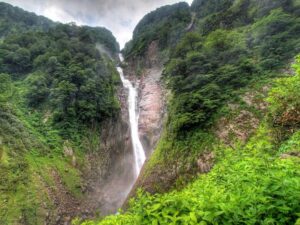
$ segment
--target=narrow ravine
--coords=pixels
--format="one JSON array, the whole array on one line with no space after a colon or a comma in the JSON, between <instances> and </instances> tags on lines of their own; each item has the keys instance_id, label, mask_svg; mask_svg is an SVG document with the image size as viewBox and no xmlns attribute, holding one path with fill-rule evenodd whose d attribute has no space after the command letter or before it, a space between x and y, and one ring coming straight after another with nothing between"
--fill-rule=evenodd
<instances>
[{"instance_id":1,"label":"narrow ravine","mask_svg":"<svg viewBox=\"0 0 300 225\"><path fill-rule=\"evenodd\" d=\"M145 152L142 145L139 137L138 126L138 122L139 116L137 104L137 89L131 82L131 81L125 78L124 75L123 69L119 66L117 69L120 75L121 80L123 84L124 88L128 89L128 103L129 119L131 132L131 136L133 148L134 160L134 174L135 178L137 178L146 159ZM123 60L123 58L121 54L119 56L121 63Z\"/></svg>"},{"instance_id":2,"label":"narrow ravine","mask_svg":"<svg viewBox=\"0 0 300 225\"><path fill-rule=\"evenodd\" d=\"M113 131L109 129L108 133L113 136L108 136L109 141L114 142L119 139L118 143L111 149L121 152L114 159L113 163L110 167L109 175L94 186L93 193L87 203L95 202L97 210L103 216L113 214L115 214L117 211L123 204L134 185L139 175L146 158L144 149L139 137L139 133L138 122L139 118L138 107L138 88L129 80L125 78L122 67L119 64L116 68L119 73L123 85L122 92L119 96L122 102L121 119L126 125L125 129L120 125L120 121L116 121L107 126L112 126L116 125L118 128ZM122 101L125 94L127 101ZM122 55L120 55L120 61L123 61ZM115 135L123 135L123 137L118 137ZM131 137L131 141L129 140L129 136ZM125 138L126 142L122 139Z\"/></svg>"}]
</instances>

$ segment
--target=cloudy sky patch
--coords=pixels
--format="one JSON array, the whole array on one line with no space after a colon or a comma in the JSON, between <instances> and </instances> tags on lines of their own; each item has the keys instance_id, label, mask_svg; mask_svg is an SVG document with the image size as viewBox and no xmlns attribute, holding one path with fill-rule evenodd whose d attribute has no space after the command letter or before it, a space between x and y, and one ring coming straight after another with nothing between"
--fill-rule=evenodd
<instances>
[{"instance_id":1,"label":"cloudy sky patch","mask_svg":"<svg viewBox=\"0 0 300 225\"><path fill-rule=\"evenodd\" d=\"M25 0L5 0L3 1L13 5L18 6L28 11L34 12L40 15L43 15L55 21L59 21L64 23L75 22L79 25L99 26L103 26L111 30L118 40L122 48L125 43L131 39L133 29L141 18L147 13L161 6L178 2L181 0ZM192 0L187 0L188 4L192 2Z\"/></svg>"}]
</instances>

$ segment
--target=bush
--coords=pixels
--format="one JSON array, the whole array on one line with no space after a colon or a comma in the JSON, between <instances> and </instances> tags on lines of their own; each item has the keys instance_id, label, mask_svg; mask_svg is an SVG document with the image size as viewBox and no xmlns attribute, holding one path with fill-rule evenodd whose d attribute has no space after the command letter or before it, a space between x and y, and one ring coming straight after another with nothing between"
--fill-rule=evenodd
<instances>
[{"instance_id":1,"label":"bush","mask_svg":"<svg viewBox=\"0 0 300 225\"><path fill-rule=\"evenodd\" d=\"M12 94L12 87L13 87L11 79L9 75L7 74L2 74L4 73L0 74L0 103L2 102L6 102L8 99Z\"/></svg>"},{"instance_id":2,"label":"bush","mask_svg":"<svg viewBox=\"0 0 300 225\"><path fill-rule=\"evenodd\" d=\"M141 56L145 53L146 49L151 42L158 39L159 46L162 50L172 46L175 46L184 31L185 27L187 26L191 19L189 7L187 3L182 2L176 4L162 7L146 15L139 23L136 27L133 33L133 40L127 43L123 51L126 58L130 56Z\"/></svg>"},{"instance_id":3,"label":"bush","mask_svg":"<svg viewBox=\"0 0 300 225\"><path fill-rule=\"evenodd\" d=\"M300 123L300 92L299 94L300 86L300 56L296 57L296 62L293 67L295 70L295 76L287 78L278 79L274 87L270 92L268 100L270 104L269 109L270 107L270 116L274 124L276 125L288 127L299 127Z\"/></svg>"},{"instance_id":4,"label":"bush","mask_svg":"<svg viewBox=\"0 0 300 225\"><path fill-rule=\"evenodd\" d=\"M109 31L103 28L78 27L73 25L61 25L52 28L47 32L37 32L31 31L27 33L18 33L10 36L0 43L0 71L10 73L15 80L20 80L24 78L26 85L26 96L28 105L32 108L51 112L51 120L56 122L56 126L62 129L68 129L68 127L77 127L77 123L87 126L92 126L116 115L119 108L115 93L117 84L115 67L105 53L100 53L96 48L96 44L102 44L113 56L119 49L115 39Z\"/></svg>"},{"instance_id":5,"label":"bush","mask_svg":"<svg viewBox=\"0 0 300 225\"><path fill-rule=\"evenodd\" d=\"M271 158L270 156L261 152L257 154L247 153L244 149L237 152L230 150L225 151L225 157L209 174L201 176L191 185L181 191L174 191L170 193L161 195L153 195L142 193L139 194L136 200L131 202L132 206L126 215L116 216L95 224L125 224L126 219L134 224L144 225L153 224L159 224L163 225L174 224L180 225L195 224L204 224L208 225L217 224L294 224L298 218L297 213L300 209L300 192L299 165L296 160L288 159L284 160ZM257 149L256 150L261 151L264 149Z\"/></svg>"}]
</instances>

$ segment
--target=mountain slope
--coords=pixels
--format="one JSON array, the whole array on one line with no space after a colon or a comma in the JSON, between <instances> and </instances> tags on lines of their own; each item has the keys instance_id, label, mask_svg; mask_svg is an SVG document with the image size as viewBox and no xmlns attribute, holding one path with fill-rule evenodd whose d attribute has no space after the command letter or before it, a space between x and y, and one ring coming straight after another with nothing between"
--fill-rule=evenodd
<instances>
[{"instance_id":1,"label":"mountain slope","mask_svg":"<svg viewBox=\"0 0 300 225\"><path fill-rule=\"evenodd\" d=\"M133 39L127 43L123 51L126 60L129 57L135 57L143 55L153 40L158 40L160 49L165 49L172 46L172 48L180 37L185 26L191 21L190 10L188 4L183 2L172 5L164 6L158 9L154 12L147 14L139 23L136 27L133 33Z\"/></svg>"},{"instance_id":2,"label":"mountain slope","mask_svg":"<svg viewBox=\"0 0 300 225\"><path fill-rule=\"evenodd\" d=\"M8 35L13 33L24 32L30 30L34 30L45 31L52 27L54 27L56 23L55 23L48 19L42 16L38 16L33 13L30 13L23 10L21 8L15 7L3 2L0 2L0 37L4 37Z\"/></svg>"},{"instance_id":3,"label":"mountain slope","mask_svg":"<svg viewBox=\"0 0 300 225\"><path fill-rule=\"evenodd\" d=\"M120 83L119 76L115 68L115 59L119 50L119 46L111 32L104 28L78 27L74 25L56 24L45 18L37 16L1 2L0 26L5 30L0 46L0 203L0 224L62 224L69 223L71 219L77 215L87 218L95 215L102 204L101 194L97 193L99 186L110 173L113 168L114 162L119 162L119 155L124 154L126 147L130 145L126 139L128 126L122 117L118 97ZM94 201L86 201L89 197Z\"/></svg>"},{"instance_id":4,"label":"mountain slope","mask_svg":"<svg viewBox=\"0 0 300 225\"><path fill-rule=\"evenodd\" d=\"M159 57L165 56L160 60L165 62L162 82L167 89L167 115L162 136L153 154L145 165L132 193L136 199L131 201L124 214L109 217L95 224L273 224L295 224L298 218L299 204L299 181L298 167L299 157L297 144L298 130L298 113L299 109L296 91L298 86L299 68L299 57L295 63L296 72L289 68L299 52L299 1L257 1L253 0L219 1L198 1L194 2L191 7L193 24L186 23L187 30L181 30L184 34L175 42L176 48L160 49ZM148 51L154 42L159 42L160 30L154 28L154 37L144 51L130 54L126 59L129 65L138 61L147 63L137 63L141 74L150 68ZM147 32L133 38L133 43ZM142 191L136 192L139 187Z\"/></svg>"},{"instance_id":5,"label":"mountain slope","mask_svg":"<svg viewBox=\"0 0 300 225\"><path fill-rule=\"evenodd\" d=\"M111 216L96 224L169 224L175 221L176 224L237 224L241 223L250 224L297 224L298 219L300 183L299 174L299 135L298 116L299 110L297 93L299 88L300 62L298 56L294 65L295 73L293 77L283 74L282 78L270 80L266 83L251 86L243 96L243 102L232 104L226 113L220 120L226 123L214 128L218 139L209 140L205 145L206 151L199 157L196 165L198 174L190 184L185 187L185 177L178 178L176 189L167 193L151 195L140 191L126 213L118 216ZM241 131L246 136L250 128L252 131L246 140L239 136ZM221 135L229 128L230 135ZM148 170L155 170L148 165ZM178 173L183 173L179 169Z\"/></svg>"}]
</instances>

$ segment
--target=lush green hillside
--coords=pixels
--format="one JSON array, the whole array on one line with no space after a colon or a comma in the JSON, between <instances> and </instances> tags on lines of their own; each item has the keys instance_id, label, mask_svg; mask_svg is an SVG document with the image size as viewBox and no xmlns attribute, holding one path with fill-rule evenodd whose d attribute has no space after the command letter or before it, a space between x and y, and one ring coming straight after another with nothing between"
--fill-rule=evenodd
<instances>
[{"instance_id":1,"label":"lush green hillside","mask_svg":"<svg viewBox=\"0 0 300 225\"><path fill-rule=\"evenodd\" d=\"M148 14L142 19L136 27L133 33L133 39L127 43L123 51L125 58L132 57L142 56L151 42L155 40L159 40L159 46L162 50L168 48L173 47L182 35L183 31L187 25L191 20L190 9L187 3L177 3L179 4L170 5L159 8L155 11Z\"/></svg>"},{"instance_id":2,"label":"lush green hillside","mask_svg":"<svg viewBox=\"0 0 300 225\"><path fill-rule=\"evenodd\" d=\"M245 144L236 140L229 146L216 139L211 150L215 156L215 166L210 172L204 175L198 175L196 180L180 191L175 190L166 194L150 195L140 191L136 200L132 200L130 209L124 214L109 217L98 223L89 222L84 224L167 224L298 224L299 213L300 189L299 158L300 154L299 145L299 115L299 100L298 96L300 72L300 55L293 66L296 71L296 75L292 77L285 77L273 80L273 87L268 92L269 98L256 96L257 100L269 102L268 110L254 134ZM280 137L276 134L284 134L284 138ZM244 106L238 106L245 110Z\"/></svg>"},{"instance_id":3,"label":"lush green hillside","mask_svg":"<svg viewBox=\"0 0 300 225\"><path fill-rule=\"evenodd\" d=\"M194 128L209 126L212 122L211 119L217 110L229 100L238 95L234 91L246 86L255 80L274 75L275 71L285 66L287 62L299 52L299 26L300 22L299 17L296 13L296 7L285 10L286 3L281 3L282 7L277 7L273 10L268 8L264 9L265 14L258 20L253 16L242 22L239 15L248 15L256 9L249 1L237 1L234 5L227 10L209 16L200 22L195 32L188 33L180 42L173 53L169 62L166 67L165 73L168 84L174 95L174 100L171 104L170 117L170 128L174 134L180 135L181 131L185 132ZM222 24L222 27L214 27L218 24ZM238 22L235 24L235 17ZM232 24L226 23L227 20ZM234 14L238 12L241 14Z\"/></svg>"},{"instance_id":4,"label":"lush green hillside","mask_svg":"<svg viewBox=\"0 0 300 225\"><path fill-rule=\"evenodd\" d=\"M119 215L109 217L99 222L88 222L84 224L295 224L299 216L300 191L299 164L299 112L298 97L300 60L299 55L292 70L290 67L296 55L300 52L299 1L258 1L254 0L210 1L195 0L190 9L194 14L194 24L189 31L178 40L175 48L169 50L169 59L164 68L164 82L169 91L168 100L168 116L162 137L137 183L141 189L136 199L131 201L128 211ZM139 35L133 37L132 44L148 33L139 28ZM137 51L128 55L128 61L142 54ZM143 27L153 24L144 17ZM155 34L154 40L160 40L159 28ZM152 194L144 193L149 190Z\"/></svg>"},{"instance_id":5,"label":"lush green hillside","mask_svg":"<svg viewBox=\"0 0 300 225\"><path fill-rule=\"evenodd\" d=\"M163 85L167 90L167 116L162 137L153 154L145 166L137 184L140 189L126 211L95 222L84 222L85 225L172 224L299 224L300 201L299 150L300 136L300 104L299 100L300 72L300 38L300 0L195 0L190 8L186 2L162 7L144 17L134 31L133 40L128 43L123 51L126 59L136 66L145 59L149 44L156 42L164 62ZM74 24L64 25L55 23L4 3L0 3L0 114L0 224L63 224L76 214L86 213L85 208L80 208L85 196L84 170L90 156L96 161L106 160L108 156L96 155L101 151L99 141L103 123L108 120L116 121L120 108L116 95L116 88L120 83L114 60L119 48L111 32L103 28L78 27ZM139 68L132 68L143 70L143 63ZM82 223L81 218L74 223Z\"/></svg>"},{"instance_id":6,"label":"lush green hillside","mask_svg":"<svg viewBox=\"0 0 300 225\"><path fill-rule=\"evenodd\" d=\"M5 36L0 43L0 224L53 224L62 223L62 216L71 216L78 209L74 206L82 200L84 194L82 190L84 177L82 173L87 159L86 155L94 151L99 151L99 146L101 127L102 122L116 117L119 111L119 104L116 94L116 88L120 83L114 61L108 55L97 50L97 45L101 45L112 56L116 56L119 47L111 32L103 28L78 27L74 25L55 24L48 19L31 14L0 2L0 34Z\"/></svg>"},{"instance_id":7,"label":"lush green hillside","mask_svg":"<svg viewBox=\"0 0 300 225\"><path fill-rule=\"evenodd\" d=\"M0 56L0 72L11 74L13 79L27 85L28 89L26 94L28 105L34 108L38 108L45 111L51 111L54 124L65 129L69 127L74 126L79 122L83 125L101 121L107 117L112 116L114 112L118 108L118 104L115 99L114 90L114 84L116 77L111 76L111 70L113 70L113 65L107 65L108 63L105 55L101 55L95 47L98 42L104 44L100 38L102 33L109 34L108 41L114 40L112 35L105 30L91 30L86 27L79 28L75 26L63 25L59 25L45 33L30 32L26 33L11 35L6 38L0 46L1 51ZM116 53L117 47L113 46L112 52ZM106 45L110 46L109 41Z\"/></svg>"},{"instance_id":8,"label":"lush green hillside","mask_svg":"<svg viewBox=\"0 0 300 225\"><path fill-rule=\"evenodd\" d=\"M253 135L244 144L238 140L231 140L230 146L219 139L215 139L209 148L215 165L208 174L198 174L194 180L184 188L176 189L165 194L157 194L153 195L140 191L136 199L131 201L129 210L125 213L117 216L110 216L99 222L86 222L85 225L101 224L125 224L180 224L184 225L189 224L299 224L300 189L299 158L300 154L299 143L299 100L298 96L300 72L300 55L293 66L296 71L295 76L282 78L268 81L273 86L268 92L268 98L264 97L259 93L266 83L251 87L251 92L257 91L256 101L265 102L269 104L260 122ZM247 109L245 105L236 105L225 117L234 124L234 119L230 116L239 114ZM193 142L200 147L203 142L199 139ZM256 106L248 106L248 110L254 110ZM163 145L159 151L166 150ZM187 155L182 152L180 154Z\"/></svg>"},{"instance_id":9,"label":"lush green hillside","mask_svg":"<svg viewBox=\"0 0 300 225\"><path fill-rule=\"evenodd\" d=\"M30 30L34 30L45 31L54 26L55 26L55 23L48 19L42 16L38 16L33 13L30 13L21 9L22 8L14 7L4 2L0 2L0 38L8 35L13 33L24 32Z\"/></svg>"}]
</instances>

